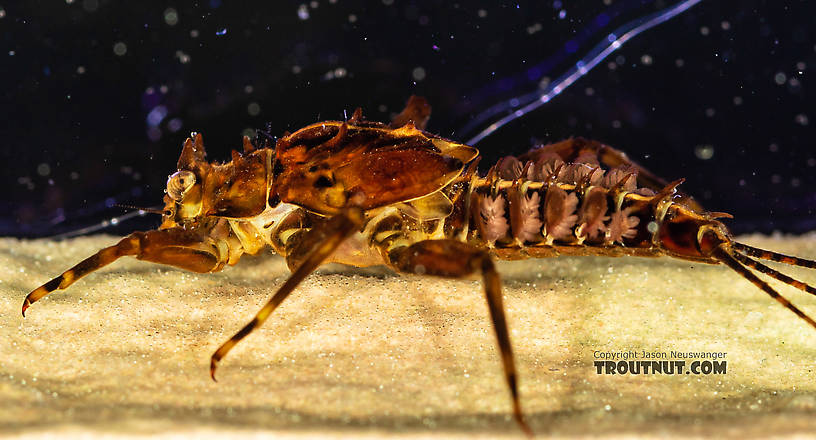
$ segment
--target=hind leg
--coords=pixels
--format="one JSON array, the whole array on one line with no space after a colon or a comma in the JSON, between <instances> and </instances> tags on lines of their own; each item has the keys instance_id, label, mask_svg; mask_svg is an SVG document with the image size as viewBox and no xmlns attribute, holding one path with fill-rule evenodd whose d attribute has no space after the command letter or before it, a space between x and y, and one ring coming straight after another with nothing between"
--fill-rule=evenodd
<instances>
[{"instance_id":1,"label":"hind leg","mask_svg":"<svg viewBox=\"0 0 816 440\"><path fill-rule=\"evenodd\" d=\"M515 364L502 298L500 278L488 253L465 243L453 240L426 240L407 246L401 247L388 251L389 265L400 272L430 275L451 278L462 278L474 273L482 273L487 304L500 351L505 377L511 393L514 419L528 436L532 436L532 431L524 420L520 405Z\"/></svg>"}]
</instances>

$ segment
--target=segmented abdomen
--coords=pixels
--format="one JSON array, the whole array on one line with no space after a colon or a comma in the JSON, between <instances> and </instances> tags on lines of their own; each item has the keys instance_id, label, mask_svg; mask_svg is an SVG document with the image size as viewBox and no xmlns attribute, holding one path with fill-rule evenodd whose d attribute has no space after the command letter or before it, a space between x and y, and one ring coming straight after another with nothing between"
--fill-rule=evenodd
<instances>
[{"instance_id":1,"label":"segmented abdomen","mask_svg":"<svg viewBox=\"0 0 816 440\"><path fill-rule=\"evenodd\" d=\"M487 177L474 179L470 188L470 239L483 240L490 248L513 248L560 245L580 245L604 247L623 245L630 247L652 247L655 234L675 192L673 184L656 194L652 189L637 186L637 170L633 167L602 169L594 155L579 157L572 163L565 163L556 153L539 155L534 161L523 163L514 157L507 157L499 161L488 173Z\"/></svg>"}]
</instances>

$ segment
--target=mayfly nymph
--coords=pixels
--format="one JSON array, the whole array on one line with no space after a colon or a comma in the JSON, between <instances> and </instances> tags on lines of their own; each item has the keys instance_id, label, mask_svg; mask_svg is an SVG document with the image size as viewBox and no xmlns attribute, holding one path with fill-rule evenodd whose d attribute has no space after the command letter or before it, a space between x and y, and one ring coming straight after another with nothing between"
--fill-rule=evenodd
<instances>
[{"instance_id":1,"label":"mayfly nymph","mask_svg":"<svg viewBox=\"0 0 816 440\"><path fill-rule=\"evenodd\" d=\"M412 97L390 124L363 120L359 108L349 120L317 122L272 142L269 137L243 138L243 152L233 150L231 161L221 164L207 162L201 133L185 140L176 170L167 181L162 223L157 230L134 232L112 246L103 249L26 295L22 308L23 313L37 300L126 255L197 272L215 272L238 262L242 254L256 254L268 246L285 259L292 273L254 318L212 354L210 371L214 380L217 365L234 345L262 324L300 282L324 262L338 262L356 266L385 265L398 272L458 278L480 273L511 399L514 419L530 435L520 404L514 357L503 305L500 279L492 261L569 255L600 256L668 256L704 263L725 264L814 327L816 322L755 275L752 269L815 295L816 289L760 263L757 258L816 269L816 262L760 249L734 241L725 225L717 219L730 215L704 210L697 201L677 189L682 180L668 183L627 158L625 153L595 141L576 138L539 147L520 156L503 158L484 175L477 173L478 150L424 131L431 110L424 98Z\"/></svg>"}]
</instances>

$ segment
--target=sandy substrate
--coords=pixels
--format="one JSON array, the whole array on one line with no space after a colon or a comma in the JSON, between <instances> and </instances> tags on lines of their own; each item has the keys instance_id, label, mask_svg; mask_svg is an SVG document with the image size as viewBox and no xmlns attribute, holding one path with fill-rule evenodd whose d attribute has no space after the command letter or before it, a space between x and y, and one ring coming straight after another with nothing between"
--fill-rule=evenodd
<instances>
[{"instance_id":1,"label":"sandy substrate","mask_svg":"<svg viewBox=\"0 0 816 440\"><path fill-rule=\"evenodd\" d=\"M217 384L208 377L209 356L217 346L247 322L289 274L282 260L274 256L250 258L218 274L199 275L126 258L33 305L24 320L18 311L26 293L116 238L100 235L60 242L0 239L0 436L38 439L54 435L88 438L133 438L161 434L167 438L254 438L276 433L278 438L471 438L523 438L509 416L509 402L479 281L397 276L386 270L362 270L330 265L307 279L262 328L239 344L220 365ZM499 263L519 370L523 406L538 437L765 436L805 437L816 431L816 331L723 266L709 266L669 259L595 258L584 257ZM597 375L594 351L726 351L726 375ZM816 235L797 238L744 237L749 243L810 258L816 257ZM816 298L775 282L791 300L816 315ZM784 267L787 273L816 284L816 271Z\"/></svg>"}]
</instances>

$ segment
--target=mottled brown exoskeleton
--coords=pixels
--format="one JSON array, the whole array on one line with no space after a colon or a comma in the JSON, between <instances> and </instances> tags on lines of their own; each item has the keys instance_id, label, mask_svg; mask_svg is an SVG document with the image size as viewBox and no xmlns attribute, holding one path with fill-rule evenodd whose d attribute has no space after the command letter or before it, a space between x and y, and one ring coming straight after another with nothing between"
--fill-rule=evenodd
<instances>
[{"instance_id":1,"label":"mottled brown exoskeleton","mask_svg":"<svg viewBox=\"0 0 816 440\"><path fill-rule=\"evenodd\" d=\"M431 110L424 99L413 97L390 125L362 120L359 109L349 121L327 121L311 125L280 138L274 146L243 138L243 154L233 151L230 163L207 163L201 134L194 134L185 141L177 167L167 183L163 221L158 230L131 233L115 245L101 250L30 293L25 299L22 310L56 289L65 289L79 278L125 255L198 272L214 272L237 262L243 253L255 254L268 246L285 258L292 274L251 321L215 351L210 360L213 380L217 364L235 344L263 323L301 281L323 263L331 261L358 266L386 265L399 272L457 278L480 273L483 278L486 298L512 400L513 415L522 429L530 435L520 407L513 353L502 302L501 283L492 260L566 255L637 256L669 256L711 264L726 264L814 327L816 323L748 269L753 269L815 295L816 289L759 263L751 257L816 268L816 262L762 250L733 241L726 227L716 219L727 214L706 212L694 199L676 190L681 181L667 184L611 147L579 138L539 147L517 158L505 157L483 177L476 172L477 149L423 131Z\"/></svg>"}]
</instances>

